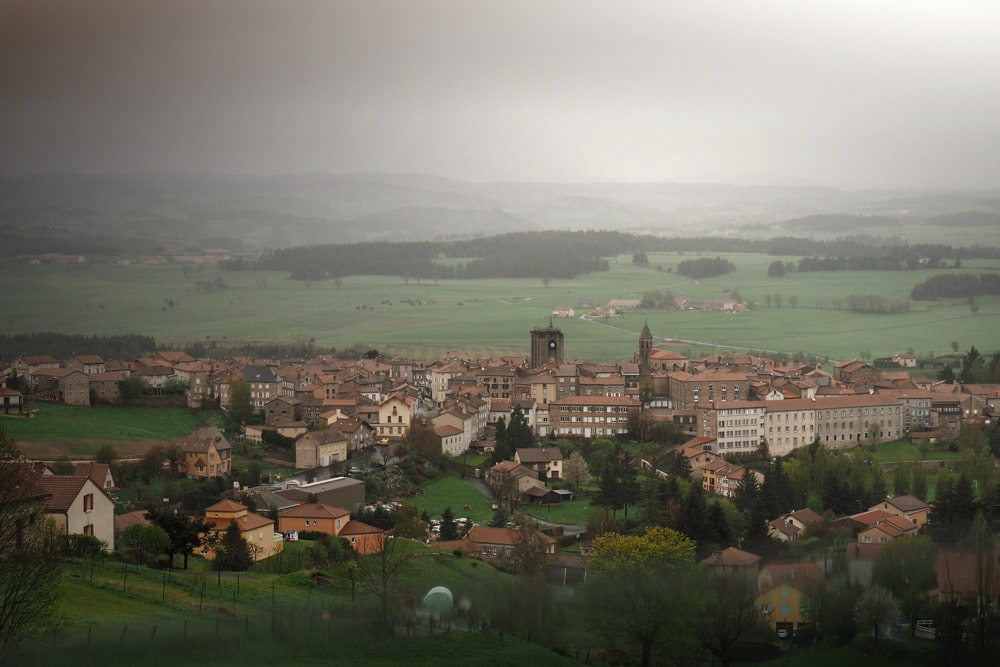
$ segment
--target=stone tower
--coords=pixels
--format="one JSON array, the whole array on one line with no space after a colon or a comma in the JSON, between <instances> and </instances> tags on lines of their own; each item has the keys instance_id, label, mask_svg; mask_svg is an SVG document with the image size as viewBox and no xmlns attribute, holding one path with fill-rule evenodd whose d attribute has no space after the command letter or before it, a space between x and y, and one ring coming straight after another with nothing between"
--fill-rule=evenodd
<instances>
[{"instance_id":1,"label":"stone tower","mask_svg":"<svg viewBox=\"0 0 1000 667\"><path fill-rule=\"evenodd\" d=\"M546 363L562 364L564 357L564 339L562 331L554 327L550 318L549 326L544 328L538 327L531 331L531 367L536 368Z\"/></svg>"},{"instance_id":2,"label":"stone tower","mask_svg":"<svg viewBox=\"0 0 1000 667\"><path fill-rule=\"evenodd\" d=\"M639 339L639 349L638 360L639 369L641 374L649 374L651 370L650 363L650 358L653 348L653 338L647 323L644 323Z\"/></svg>"}]
</instances>

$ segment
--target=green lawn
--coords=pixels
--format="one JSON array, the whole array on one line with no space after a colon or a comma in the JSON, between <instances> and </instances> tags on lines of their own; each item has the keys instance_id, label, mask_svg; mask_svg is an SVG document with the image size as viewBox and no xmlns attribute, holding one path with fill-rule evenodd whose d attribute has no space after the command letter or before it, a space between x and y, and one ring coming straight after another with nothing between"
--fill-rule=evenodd
<instances>
[{"instance_id":1,"label":"green lawn","mask_svg":"<svg viewBox=\"0 0 1000 667\"><path fill-rule=\"evenodd\" d=\"M431 518L440 519L446 507L451 507L456 518L465 517L475 523L488 524L493 514L492 501L484 496L466 480L455 476L446 476L423 487L423 494L409 500L417 507L419 513L426 511Z\"/></svg>"},{"instance_id":2,"label":"green lawn","mask_svg":"<svg viewBox=\"0 0 1000 667\"><path fill-rule=\"evenodd\" d=\"M959 460L963 457L961 452L951 452L946 449L940 449L933 445L924 446L900 440L876 445L875 449L878 459L881 463L891 463L903 461L942 461ZM855 451L860 454L870 451L868 447L858 447Z\"/></svg>"},{"instance_id":3,"label":"green lawn","mask_svg":"<svg viewBox=\"0 0 1000 667\"><path fill-rule=\"evenodd\" d=\"M10 417L0 420L7 432L16 438L39 441L62 442L77 440L98 439L114 443L147 440L171 440L185 436L197 426L199 420L184 408L156 408L105 406L72 406L44 403L33 403L31 409L37 411L31 419ZM75 454L88 455L95 453L90 445L85 445Z\"/></svg>"},{"instance_id":4,"label":"green lawn","mask_svg":"<svg viewBox=\"0 0 1000 667\"><path fill-rule=\"evenodd\" d=\"M913 286L940 271L793 273L783 278L767 278L768 255L727 254L738 268L732 273L695 282L673 273L633 265L625 258L611 258L610 270L544 284L537 279L405 281L397 276L349 276L338 281L298 282L275 272L227 272L214 267L189 278L176 266L86 264L71 271L52 265L0 265L0 277L9 288L0 293L0 309L4 332L59 331L86 334L142 333L155 336L159 342L224 343L228 340L303 342L313 340L320 348L345 347L358 343L395 355L419 359L434 358L459 347L478 357L526 353L530 328L547 323L555 306L577 306L586 297L602 304L615 297L636 298L651 289L670 289L683 298L722 299L738 288L742 297L760 304L751 311L735 314L689 311L633 312L601 322L587 322L578 317L556 320L566 337L566 357L606 361L632 358L641 328L647 320L654 337L706 343L672 342L669 347L691 354L713 350L712 345L790 353L804 352L836 359L856 357L863 350L880 357L912 348L920 355L949 352L952 339L987 353L997 349L995 332L1000 325L1000 296L979 297L979 313L973 315L964 299L913 303L910 311L891 315L868 315L833 309L833 300L875 293L893 299L907 298ZM698 255L651 254L650 266L676 267L678 261ZM221 277L229 287L215 292L197 291L196 282ZM1000 262L977 261L953 272L979 272L1000 266ZM782 294L783 307L764 306L766 295Z\"/></svg>"},{"instance_id":5,"label":"green lawn","mask_svg":"<svg viewBox=\"0 0 1000 667\"><path fill-rule=\"evenodd\" d=\"M524 506L523 509L540 519L557 523L575 525L587 525L593 500L589 499L579 499L554 505L530 506Z\"/></svg>"}]
</instances>

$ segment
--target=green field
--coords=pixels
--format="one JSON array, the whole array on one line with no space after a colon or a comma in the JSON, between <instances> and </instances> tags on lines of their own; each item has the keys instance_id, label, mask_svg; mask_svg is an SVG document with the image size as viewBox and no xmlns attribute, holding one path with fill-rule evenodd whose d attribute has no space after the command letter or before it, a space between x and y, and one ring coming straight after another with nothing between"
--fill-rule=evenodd
<instances>
[{"instance_id":1,"label":"green field","mask_svg":"<svg viewBox=\"0 0 1000 667\"><path fill-rule=\"evenodd\" d=\"M108 406L94 406L82 407L38 402L32 404L31 409L37 411L32 418L16 417L0 418L0 423L9 434L19 439L49 442L64 442L95 439L113 443L149 440L173 440L191 433L199 423L197 418L188 410L181 408L155 408ZM101 445L80 444L74 446L73 453L82 456L92 456Z\"/></svg>"},{"instance_id":2,"label":"green field","mask_svg":"<svg viewBox=\"0 0 1000 667\"><path fill-rule=\"evenodd\" d=\"M725 299L733 288L757 306L752 311L734 314L690 311L635 312L601 321L558 319L554 322L565 334L567 358L601 360L630 359L637 348L637 335L647 320L655 337L687 342L656 343L691 354L731 348L820 355L834 359L857 357L865 350L877 358L912 348L918 355L950 353L951 340L989 352L1000 348L1000 297L980 297L978 314L972 314L966 301L914 302L909 312L889 315L853 313L832 308L833 301L854 294L876 294L893 299L907 298L912 286L941 271L791 273L783 278L767 278L766 270L772 256L728 254L738 269L733 273L696 282L673 273L633 265L629 257L611 258L610 271L583 275L571 280L553 280L547 287L538 279L416 281L395 276L358 276L308 283L292 281L277 272L227 272L213 267L185 278L179 266L85 264L73 266L6 264L0 270L6 289L0 292L0 323L5 332L60 331L85 334L144 333L163 343L250 341L314 342L322 348L345 347L358 343L395 355L427 360L459 347L476 356L528 353L530 328L547 324L555 306L577 306L586 297L604 303L613 298L637 298L650 289L671 289L677 296L701 299ZM686 255L650 255L650 266L675 267ZM1000 262L968 261L959 273L1000 269ZM221 278L229 287L215 292L198 291L195 283ZM783 307L764 306L767 294L782 294Z\"/></svg>"},{"instance_id":3,"label":"green field","mask_svg":"<svg viewBox=\"0 0 1000 667\"><path fill-rule=\"evenodd\" d=\"M468 664L468 655L475 654L477 663L501 665L522 662L544 665L562 665L574 663L538 646L507 637L501 641L496 632L466 632L429 636L423 626L410 638L401 625L393 636L375 631L372 601L361 594L352 602L349 584L335 576L328 585L317 585L303 572L279 575L225 573L220 580L215 573L198 570L165 572L131 566L126 574L122 564L107 561L92 568L89 562L70 563L64 566L62 611L68 623L61 636L30 654L17 657L20 665L177 665L282 665L286 664L447 665ZM403 583L403 589L419 599L433 585L447 585L458 599L468 599L479 613L489 604L490 592L511 578L473 559L460 559L427 551L415 560L415 573Z\"/></svg>"}]
</instances>

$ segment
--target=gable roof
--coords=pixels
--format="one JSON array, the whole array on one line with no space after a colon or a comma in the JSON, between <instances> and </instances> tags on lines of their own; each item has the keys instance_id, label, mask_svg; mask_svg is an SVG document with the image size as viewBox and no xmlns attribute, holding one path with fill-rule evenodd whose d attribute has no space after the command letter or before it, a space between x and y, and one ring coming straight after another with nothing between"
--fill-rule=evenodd
<instances>
[{"instance_id":1,"label":"gable roof","mask_svg":"<svg viewBox=\"0 0 1000 667\"><path fill-rule=\"evenodd\" d=\"M719 552L714 553L701 561L705 566L716 566L747 567L756 564L761 560L761 556L730 546Z\"/></svg>"},{"instance_id":2,"label":"gable roof","mask_svg":"<svg viewBox=\"0 0 1000 667\"><path fill-rule=\"evenodd\" d=\"M37 484L44 493L48 494L44 502L45 510L51 512L64 512L68 510L88 482L93 483L87 476L67 475L44 475L37 478ZM100 487L96 488L103 494Z\"/></svg>"},{"instance_id":3,"label":"gable roof","mask_svg":"<svg viewBox=\"0 0 1000 667\"><path fill-rule=\"evenodd\" d=\"M553 461L563 461L563 456L561 450L557 447L546 447L544 448L517 448L516 453L517 459L522 463L547 463Z\"/></svg>"},{"instance_id":4,"label":"gable roof","mask_svg":"<svg viewBox=\"0 0 1000 667\"><path fill-rule=\"evenodd\" d=\"M336 519L350 516L350 512L344 509L339 508L319 503L305 503L292 509L283 512L281 516L295 518L311 518Z\"/></svg>"}]
</instances>

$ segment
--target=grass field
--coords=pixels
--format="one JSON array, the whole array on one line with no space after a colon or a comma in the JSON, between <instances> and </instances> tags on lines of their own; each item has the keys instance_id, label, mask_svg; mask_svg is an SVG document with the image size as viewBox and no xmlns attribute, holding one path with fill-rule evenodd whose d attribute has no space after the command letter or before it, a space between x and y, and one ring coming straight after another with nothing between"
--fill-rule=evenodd
<instances>
[{"instance_id":1,"label":"grass field","mask_svg":"<svg viewBox=\"0 0 1000 667\"><path fill-rule=\"evenodd\" d=\"M276 575L225 573L220 580L215 573L198 570L165 572L131 566L126 573L122 564L109 561L92 568L89 562L71 563L64 567L62 611L69 623L60 637L26 656L17 656L19 665L170 665L282 665L286 664L447 665L468 664L469 655L477 655L477 663L501 665L523 662L544 665L564 665L573 663L543 648L507 637L501 641L496 633L473 632L426 636L426 629L409 638L401 628L393 636L373 630L372 603L362 595L352 602L348 582L335 579L328 585L316 585L304 572ZM416 560L415 572L403 586L419 599L432 585L447 585L458 599L470 599L475 604L487 604L490 591L510 578L477 561L427 552Z\"/></svg>"},{"instance_id":2,"label":"grass field","mask_svg":"<svg viewBox=\"0 0 1000 667\"><path fill-rule=\"evenodd\" d=\"M954 452L937 448L933 445L927 446L925 451L920 445L900 440L896 441L878 444L874 448L880 463L893 463L903 461L949 461L962 459L963 453L959 451ZM865 447L849 450L863 455L871 448Z\"/></svg>"},{"instance_id":3,"label":"grass field","mask_svg":"<svg viewBox=\"0 0 1000 667\"><path fill-rule=\"evenodd\" d=\"M19 416L0 419L0 423L8 433L18 439L57 442L68 442L93 439L111 443L150 440L171 440L185 436L197 427L198 419L184 408L152 408L109 406L72 406L44 403L34 403L31 410L38 410L30 420ZM82 443L71 447L72 454L84 457L94 455L101 444Z\"/></svg>"},{"instance_id":4,"label":"grass field","mask_svg":"<svg viewBox=\"0 0 1000 667\"><path fill-rule=\"evenodd\" d=\"M952 340L990 352L1000 347L995 333L1000 325L1000 297L981 297L977 316L972 314L965 300L913 303L910 311L894 315L858 314L832 308L833 301L854 294L906 298L914 285L941 271L793 273L783 278L767 278L768 255L727 255L738 267L732 274L694 282L674 273L636 266L627 257L611 258L610 271L583 275L571 280L553 280L547 288L539 279L521 279L418 282L394 276L349 276L339 281L297 282L275 272L226 272L214 267L185 278L179 266L54 265L3 265L0 276L8 287L0 295L4 332L61 331L86 334L145 333L164 343L238 340L300 342L314 341L320 348L345 347L358 343L392 354L419 359L434 358L458 347L476 356L528 353L530 328L547 324L554 306L577 306L585 297L604 303L615 297L637 298L650 289L671 289L678 296L702 299L724 299L733 288L758 305L752 311L734 314L688 311L636 312L594 323L575 318L555 320L566 336L566 357L606 361L632 358L643 323L647 321L655 337L688 342L656 343L692 354L717 349L712 345L790 353L804 352L836 359L856 357L864 350L881 357L911 348L920 355L949 352ZM690 255L651 255L650 265L671 267ZM221 277L229 287L215 292L198 291L195 283ZM969 262L957 271L973 273L1000 268L1000 263ZM783 296L783 307L763 305L767 294Z\"/></svg>"}]
</instances>

